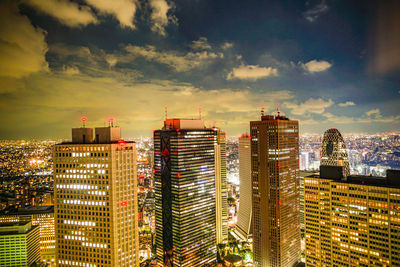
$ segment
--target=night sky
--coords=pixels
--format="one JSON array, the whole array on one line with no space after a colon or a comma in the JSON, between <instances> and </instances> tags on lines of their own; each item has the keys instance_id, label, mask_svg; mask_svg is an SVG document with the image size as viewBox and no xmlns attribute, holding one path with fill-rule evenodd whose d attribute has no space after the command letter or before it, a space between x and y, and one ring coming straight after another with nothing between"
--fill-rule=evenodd
<instances>
[{"instance_id":1,"label":"night sky","mask_svg":"<svg viewBox=\"0 0 400 267\"><path fill-rule=\"evenodd\" d=\"M135 1L131 0L45 0L1 1L0 8L0 139L38 138L69 138L71 127L80 127L80 117L86 116L90 127L103 126L109 117L114 117L125 137L151 136L153 129L161 128L164 117L164 106L168 105L168 117L197 118L200 105L207 125L217 124L231 136L245 132L250 120L258 120L262 104L266 113L276 112L276 107L291 119L299 120L301 133L321 133L328 128L335 127L345 133L376 132L400 130L400 1L308 1L178 0L174 1L160 0Z\"/></svg>"}]
</instances>

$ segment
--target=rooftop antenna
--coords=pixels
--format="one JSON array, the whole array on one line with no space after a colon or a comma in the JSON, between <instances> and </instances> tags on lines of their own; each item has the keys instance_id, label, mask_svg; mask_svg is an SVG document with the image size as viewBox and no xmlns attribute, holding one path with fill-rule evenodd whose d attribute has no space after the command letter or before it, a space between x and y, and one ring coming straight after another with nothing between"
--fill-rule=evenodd
<instances>
[{"instance_id":1,"label":"rooftop antenna","mask_svg":"<svg viewBox=\"0 0 400 267\"><path fill-rule=\"evenodd\" d=\"M246 137L248 135L248 131L249 125L247 124L245 124L246 130Z\"/></svg>"},{"instance_id":2,"label":"rooftop antenna","mask_svg":"<svg viewBox=\"0 0 400 267\"><path fill-rule=\"evenodd\" d=\"M277 104L277 109L278 117L280 117L279 104Z\"/></svg>"},{"instance_id":3,"label":"rooftop antenna","mask_svg":"<svg viewBox=\"0 0 400 267\"><path fill-rule=\"evenodd\" d=\"M215 126L216 122L214 120L213 122L213 128L215 128Z\"/></svg>"},{"instance_id":4,"label":"rooftop antenna","mask_svg":"<svg viewBox=\"0 0 400 267\"><path fill-rule=\"evenodd\" d=\"M199 113L199 118L201 121L201 117L202 107L201 106L198 107Z\"/></svg>"},{"instance_id":5,"label":"rooftop antenna","mask_svg":"<svg viewBox=\"0 0 400 267\"><path fill-rule=\"evenodd\" d=\"M167 119L167 108L168 108L166 104L164 108L165 108L165 119Z\"/></svg>"},{"instance_id":6,"label":"rooftop antenna","mask_svg":"<svg viewBox=\"0 0 400 267\"><path fill-rule=\"evenodd\" d=\"M261 112L261 116L264 116L264 112L265 104L262 104Z\"/></svg>"},{"instance_id":7,"label":"rooftop antenna","mask_svg":"<svg viewBox=\"0 0 400 267\"><path fill-rule=\"evenodd\" d=\"M112 117L111 116L108 120L109 127L114 127L114 118Z\"/></svg>"},{"instance_id":8,"label":"rooftop antenna","mask_svg":"<svg viewBox=\"0 0 400 267\"><path fill-rule=\"evenodd\" d=\"M81 116L82 127L85 128L85 124L87 120L87 118L83 116L82 118Z\"/></svg>"}]
</instances>

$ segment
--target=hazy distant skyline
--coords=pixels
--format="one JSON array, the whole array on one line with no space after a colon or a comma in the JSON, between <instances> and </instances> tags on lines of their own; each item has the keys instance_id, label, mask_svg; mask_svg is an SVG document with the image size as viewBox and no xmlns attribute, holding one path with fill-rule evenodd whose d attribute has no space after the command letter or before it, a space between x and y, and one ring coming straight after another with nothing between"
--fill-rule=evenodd
<instances>
[{"instance_id":1,"label":"hazy distant skyline","mask_svg":"<svg viewBox=\"0 0 400 267\"><path fill-rule=\"evenodd\" d=\"M232 136L245 132L250 120L259 120L261 106L265 104L265 113L275 112L277 103L285 115L299 120L301 133L323 133L327 128L336 127L343 133L356 132L379 132L400 130L400 4L396 1L278 1L154 0L142 1L120 0L85 0L81 1L59 0L22 0L18 1L1 1L0 6L0 139L45 138L57 139L70 137L70 128L80 126L80 116L87 116L87 127L102 126L112 115L127 137L152 136L152 130L161 128L164 117L164 105L168 106L168 117L197 118L199 105L207 125L214 122Z\"/></svg>"}]
</instances>

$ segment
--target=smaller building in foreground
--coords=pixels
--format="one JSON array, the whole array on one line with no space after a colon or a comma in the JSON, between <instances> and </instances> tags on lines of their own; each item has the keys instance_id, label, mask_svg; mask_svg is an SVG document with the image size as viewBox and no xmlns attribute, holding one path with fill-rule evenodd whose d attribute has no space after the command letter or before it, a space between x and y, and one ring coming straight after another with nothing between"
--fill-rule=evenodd
<instances>
[{"instance_id":1,"label":"smaller building in foreground","mask_svg":"<svg viewBox=\"0 0 400 267\"><path fill-rule=\"evenodd\" d=\"M35 263L39 263L40 259L39 236L39 226L32 226L31 222L21 222L19 223L6 223L0 224L0 266L30 266Z\"/></svg>"},{"instance_id":2,"label":"smaller building in foreground","mask_svg":"<svg viewBox=\"0 0 400 267\"><path fill-rule=\"evenodd\" d=\"M39 226L39 230L40 256L41 262L47 266L56 266L55 259L56 255L55 250L55 234L54 211L54 206L29 206L31 207L17 208L19 209L6 212L0 213L0 223L16 223L31 222L33 226Z\"/></svg>"},{"instance_id":3,"label":"smaller building in foreground","mask_svg":"<svg viewBox=\"0 0 400 267\"><path fill-rule=\"evenodd\" d=\"M400 170L387 170L387 177L358 176L350 175L344 178L343 166L321 166L320 175L312 175L304 178L304 187L305 244L306 266L400 266Z\"/></svg>"}]
</instances>

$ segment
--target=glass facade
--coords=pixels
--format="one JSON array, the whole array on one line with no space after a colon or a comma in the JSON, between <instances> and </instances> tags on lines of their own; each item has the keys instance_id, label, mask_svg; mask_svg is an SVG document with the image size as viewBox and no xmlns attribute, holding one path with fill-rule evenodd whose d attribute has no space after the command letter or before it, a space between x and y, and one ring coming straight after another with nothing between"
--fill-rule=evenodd
<instances>
[{"instance_id":1,"label":"glass facade","mask_svg":"<svg viewBox=\"0 0 400 267\"><path fill-rule=\"evenodd\" d=\"M154 132L154 141L156 213L156 232L157 262L159 266L202 266L216 262L216 199L215 174L216 170L215 161L215 147L217 143L217 131L212 129L183 129L178 128L158 130Z\"/></svg>"}]
</instances>

